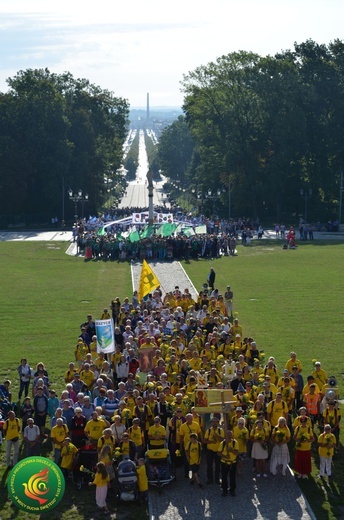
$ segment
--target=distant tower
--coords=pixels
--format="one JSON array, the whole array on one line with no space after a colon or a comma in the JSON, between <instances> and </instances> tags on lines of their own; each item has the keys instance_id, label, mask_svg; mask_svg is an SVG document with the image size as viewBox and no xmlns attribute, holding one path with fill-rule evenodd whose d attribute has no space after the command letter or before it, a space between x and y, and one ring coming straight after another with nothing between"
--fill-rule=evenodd
<instances>
[{"instance_id":1,"label":"distant tower","mask_svg":"<svg viewBox=\"0 0 344 520\"><path fill-rule=\"evenodd\" d=\"M149 93L147 93L147 102L146 117L147 121L148 121L150 117L149 108Z\"/></svg>"}]
</instances>

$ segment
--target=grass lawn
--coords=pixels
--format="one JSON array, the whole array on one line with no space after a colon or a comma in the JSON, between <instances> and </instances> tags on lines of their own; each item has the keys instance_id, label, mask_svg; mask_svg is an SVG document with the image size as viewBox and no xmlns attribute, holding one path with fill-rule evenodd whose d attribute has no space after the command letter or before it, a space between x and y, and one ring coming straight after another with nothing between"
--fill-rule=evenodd
<instances>
[{"instance_id":1,"label":"grass lawn","mask_svg":"<svg viewBox=\"0 0 344 520\"><path fill-rule=\"evenodd\" d=\"M341 347L344 299L341 279L344 266L344 244L325 241L301 244L296 251L283 251L279 243L265 241L246 248L238 247L239 256L210 260L184 262L183 266L199 291L212 265L216 272L216 287L222 292L229 283L234 293L235 310L244 328L244 334L254 337L260 349L265 351L267 357L274 354L278 366L283 368L291 350L295 350L304 367L304 377L312 371L312 359L320 360L328 375L336 375L343 396L344 360ZM73 357L73 351L80 325L90 311L97 318L114 297L132 296L130 268L129 263L89 262L65 254L66 244L60 243L21 242L11 243L1 242L0 247L2 286L0 308L3 324L0 330L2 353L0 367L0 379L11 378L13 397L17 397L17 367L23 354L33 366L40 360L45 363L58 393L64 385L62 376ZM334 519L340 516L344 501L340 496L344 482L339 457L335 462L333 484L329 488L316 481L317 469L314 463L313 478L300 484L319 519ZM81 496L72 485L67 485L68 490L62 503L49 516L49 520L96 518L94 489L83 488ZM34 518L12 509L7 500L4 451L2 446L0 457L1 462L0 477L1 481L0 504L5 504L1 512L1 520ZM130 503L121 507L116 518L134 518L145 518L146 513Z\"/></svg>"}]
</instances>

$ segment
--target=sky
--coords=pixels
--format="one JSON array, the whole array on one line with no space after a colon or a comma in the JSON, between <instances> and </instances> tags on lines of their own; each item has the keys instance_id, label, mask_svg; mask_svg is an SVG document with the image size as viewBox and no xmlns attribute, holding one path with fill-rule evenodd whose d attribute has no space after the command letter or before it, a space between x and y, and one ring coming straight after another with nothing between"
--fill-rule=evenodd
<instances>
[{"instance_id":1,"label":"sky","mask_svg":"<svg viewBox=\"0 0 344 520\"><path fill-rule=\"evenodd\" d=\"M171 3L164 0L58 0L0 0L0 92L8 91L7 78L12 77L20 70L46 68L57 74L68 71L76 78L83 78L128 100L131 107L145 107L147 93L150 93L150 107L163 106L180 107L184 101L180 83L185 74L226 54L240 50L250 51L263 55L272 55L283 50L292 49L295 41L300 43L308 39L327 44L336 39L344 40L344 0L188 0L175 0Z\"/></svg>"}]
</instances>

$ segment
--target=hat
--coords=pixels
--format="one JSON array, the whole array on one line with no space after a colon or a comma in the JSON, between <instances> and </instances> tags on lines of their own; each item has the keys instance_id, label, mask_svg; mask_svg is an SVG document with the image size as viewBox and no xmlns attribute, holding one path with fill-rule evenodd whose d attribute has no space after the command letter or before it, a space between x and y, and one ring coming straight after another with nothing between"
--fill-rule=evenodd
<instances>
[{"instance_id":1,"label":"hat","mask_svg":"<svg viewBox=\"0 0 344 520\"><path fill-rule=\"evenodd\" d=\"M219 418L215 416L213 416L212 419L212 421L216 421L219 422Z\"/></svg>"},{"instance_id":2,"label":"hat","mask_svg":"<svg viewBox=\"0 0 344 520\"><path fill-rule=\"evenodd\" d=\"M291 368L294 370L294 369L298 369L298 367L299 366L295 365Z\"/></svg>"},{"instance_id":3,"label":"hat","mask_svg":"<svg viewBox=\"0 0 344 520\"><path fill-rule=\"evenodd\" d=\"M315 361L315 366L320 366L321 364L318 360L316 363Z\"/></svg>"},{"instance_id":4,"label":"hat","mask_svg":"<svg viewBox=\"0 0 344 520\"><path fill-rule=\"evenodd\" d=\"M236 411L241 411L242 412L243 411L242 407L236 407Z\"/></svg>"},{"instance_id":5,"label":"hat","mask_svg":"<svg viewBox=\"0 0 344 520\"><path fill-rule=\"evenodd\" d=\"M283 373L284 372L285 373L289 373L288 369L284 369Z\"/></svg>"},{"instance_id":6,"label":"hat","mask_svg":"<svg viewBox=\"0 0 344 520\"><path fill-rule=\"evenodd\" d=\"M266 387L271 385L270 384L270 383L266 381L265 381L262 386Z\"/></svg>"},{"instance_id":7,"label":"hat","mask_svg":"<svg viewBox=\"0 0 344 520\"><path fill-rule=\"evenodd\" d=\"M237 335L235 336L240 338L242 336L239 334L235 334Z\"/></svg>"}]
</instances>

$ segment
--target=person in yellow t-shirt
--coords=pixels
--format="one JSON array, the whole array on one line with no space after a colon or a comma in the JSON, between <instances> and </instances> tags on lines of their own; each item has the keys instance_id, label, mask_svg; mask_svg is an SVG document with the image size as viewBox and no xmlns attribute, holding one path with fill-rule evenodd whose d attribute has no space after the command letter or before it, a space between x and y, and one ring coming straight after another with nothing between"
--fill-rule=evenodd
<instances>
[{"instance_id":1,"label":"person in yellow t-shirt","mask_svg":"<svg viewBox=\"0 0 344 520\"><path fill-rule=\"evenodd\" d=\"M332 460L334 453L334 449L336 445L336 439L335 435L331 431L331 424L325 424L323 433L319 435L318 440L318 450L320 461L320 468L319 477L323 478L326 473L329 479L331 479L332 473L331 466L332 468Z\"/></svg>"},{"instance_id":2,"label":"person in yellow t-shirt","mask_svg":"<svg viewBox=\"0 0 344 520\"><path fill-rule=\"evenodd\" d=\"M197 433L190 433L190 440L185 448L185 452L186 456L190 469L192 473L192 477L191 481L197 482L198 487L202 488L204 487L199 478L199 469L201 461L201 457L202 447L201 443L198 441L198 437Z\"/></svg>"},{"instance_id":3,"label":"person in yellow t-shirt","mask_svg":"<svg viewBox=\"0 0 344 520\"><path fill-rule=\"evenodd\" d=\"M282 396L282 400L287 404L289 413L290 412L292 412L294 405L295 396L295 392L291 385L291 381L293 381L293 379L288 378L290 377L285 377L283 380L283 384L278 388L278 392L281 392Z\"/></svg>"},{"instance_id":4,"label":"person in yellow t-shirt","mask_svg":"<svg viewBox=\"0 0 344 520\"><path fill-rule=\"evenodd\" d=\"M68 476L68 472L73 468L73 463L78 452L78 448L72 443L70 437L66 437L63 442L61 453L61 462L60 467L65 476Z\"/></svg>"},{"instance_id":5,"label":"person in yellow t-shirt","mask_svg":"<svg viewBox=\"0 0 344 520\"><path fill-rule=\"evenodd\" d=\"M154 419L153 425L148 429L148 435L150 449L151 448L157 449L164 448L166 437L166 431L165 426L161 425L161 421L160 417L156 416Z\"/></svg>"},{"instance_id":6,"label":"person in yellow t-shirt","mask_svg":"<svg viewBox=\"0 0 344 520\"><path fill-rule=\"evenodd\" d=\"M190 368L197 371L199 370L202 363L202 360L197 350L194 350L192 354L192 358L189 360L189 364Z\"/></svg>"},{"instance_id":7,"label":"person in yellow t-shirt","mask_svg":"<svg viewBox=\"0 0 344 520\"><path fill-rule=\"evenodd\" d=\"M137 450L137 455L139 459L143 456L144 452L145 445L144 444L144 435L142 430L140 426L140 419L138 418L134 418L133 421L132 427L131 427L127 430L129 435L129 438L135 443Z\"/></svg>"},{"instance_id":8,"label":"person in yellow t-shirt","mask_svg":"<svg viewBox=\"0 0 344 520\"><path fill-rule=\"evenodd\" d=\"M243 462L247 455L247 443L249 439L249 432L246 426L246 422L244 417L240 417L238 420L236 425L233 430L233 435L234 439L238 441L238 449L239 451L237 461L237 474L240 475L242 474L242 470Z\"/></svg>"},{"instance_id":9,"label":"person in yellow t-shirt","mask_svg":"<svg viewBox=\"0 0 344 520\"><path fill-rule=\"evenodd\" d=\"M138 488L140 496L142 500L146 501L148 497L148 480L146 470L145 462L144 458L140 458L138 461L138 465L136 470L137 472L137 476Z\"/></svg>"},{"instance_id":10,"label":"person in yellow t-shirt","mask_svg":"<svg viewBox=\"0 0 344 520\"><path fill-rule=\"evenodd\" d=\"M77 371L73 362L70 362L69 365L69 369L65 372L64 376L64 380L66 384L71 383L73 380L74 375Z\"/></svg>"},{"instance_id":11,"label":"person in yellow t-shirt","mask_svg":"<svg viewBox=\"0 0 344 520\"><path fill-rule=\"evenodd\" d=\"M323 387L326 383L328 378L327 374L324 369L321 368L321 364L318 360L314 365L314 369L312 373L313 378L314 376L314 381L318 386L321 392L322 392Z\"/></svg>"},{"instance_id":12,"label":"person in yellow t-shirt","mask_svg":"<svg viewBox=\"0 0 344 520\"><path fill-rule=\"evenodd\" d=\"M99 417L97 412L96 411L91 413L91 418L86 424L84 431L90 441L96 444L101 436L103 435L103 431L106 427L107 425L106 421Z\"/></svg>"},{"instance_id":13,"label":"person in yellow t-shirt","mask_svg":"<svg viewBox=\"0 0 344 520\"><path fill-rule=\"evenodd\" d=\"M88 347L83 341L82 339L79 339L74 349L74 353L75 359L79 366L81 365L85 358L87 353L89 352Z\"/></svg>"},{"instance_id":14,"label":"person in yellow t-shirt","mask_svg":"<svg viewBox=\"0 0 344 520\"><path fill-rule=\"evenodd\" d=\"M311 455L311 446L314 439L313 431L311 427L307 426L307 418L303 417L304 418L300 418L300 426L295 427L294 435L294 439L296 443L295 457L294 466L294 471L298 474L298 478L306 479L311 472L312 468Z\"/></svg>"},{"instance_id":15,"label":"person in yellow t-shirt","mask_svg":"<svg viewBox=\"0 0 344 520\"><path fill-rule=\"evenodd\" d=\"M290 375L291 374L294 366L297 366L299 374L300 373L302 373L302 364L301 362L297 357L295 352L290 352L290 357L288 361L286 363L285 367L288 371Z\"/></svg>"},{"instance_id":16,"label":"person in yellow t-shirt","mask_svg":"<svg viewBox=\"0 0 344 520\"><path fill-rule=\"evenodd\" d=\"M8 413L8 418L4 422L3 427L3 431L6 441L6 461L8 468L12 467L11 460L11 452L13 447L13 465L16 465L18 461L19 451L19 437L21 428L20 427L20 420L15 416L15 412L11 410Z\"/></svg>"},{"instance_id":17,"label":"person in yellow t-shirt","mask_svg":"<svg viewBox=\"0 0 344 520\"><path fill-rule=\"evenodd\" d=\"M51 429L51 440L53 444L54 448L54 460L56 464L60 463L61 452L64 440L68 435L68 427L64 423L62 418L58 418L56 421L56 425Z\"/></svg>"},{"instance_id":18,"label":"person in yellow t-shirt","mask_svg":"<svg viewBox=\"0 0 344 520\"><path fill-rule=\"evenodd\" d=\"M282 476L285 476L287 467L290 461L290 457L288 448L288 444L290 440L291 436L290 431L287 425L286 419L283 417L278 418L278 424L274 427L272 431L271 438L274 444L272 451L270 463L270 471L273 475L277 475L277 469L279 465L282 465Z\"/></svg>"},{"instance_id":19,"label":"person in yellow t-shirt","mask_svg":"<svg viewBox=\"0 0 344 520\"><path fill-rule=\"evenodd\" d=\"M212 425L205 433L203 442L206 446L207 464L207 484L211 484L215 481L216 485L219 483L220 473L220 460L217 454L219 447L220 443L224 438L224 433L223 429L219 427L219 418L213 415L212 421Z\"/></svg>"},{"instance_id":20,"label":"person in yellow t-shirt","mask_svg":"<svg viewBox=\"0 0 344 520\"><path fill-rule=\"evenodd\" d=\"M109 510L106 501L107 494L108 488L110 484L110 479L105 466L104 462L98 462L96 468L97 466L97 470L93 482L89 482L89 486L96 485L96 503L99 508L104 510L105 512L109 512Z\"/></svg>"},{"instance_id":21,"label":"person in yellow t-shirt","mask_svg":"<svg viewBox=\"0 0 344 520\"><path fill-rule=\"evenodd\" d=\"M82 381L86 384L88 388L92 389L95 382L95 376L94 372L90 369L90 365L87 363L84 364L84 369L80 371L80 376Z\"/></svg>"},{"instance_id":22,"label":"person in yellow t-shirt","mask_svg":"<svg viewBox=\"0 0 344 520\"><path fill-rule=\"evenodd\" d=\"M114 435L113 437L111 428L105 428L102 433L101 437L99 437L97 444L97 449L99 454L103 447L107 445L110 446L111 454L111 456L113 456L115 449L115 445L116 441Z\"/></svg>"},{"instance_id":23,"label":"person in yellow t-shirt","mask_svg":"<svg viewBox=\"0 0 344 520\"><path fill-rule=\"evenodd\" d=\"M237 440L234 439L232 430L228 430L226 434L226 438L220 444L218 454L220 458L221 464L221 479L222 495L226 496L228 492L228 472L229 474L230 482L230 486L229 490L231 495L234 496L236 495L236 479L237 463L237 459L239 452L239 446Z\"/></svg>"},{"instance_id":24,"label":"person in yellow t-shirt","mask_svg":"<svg viewBox=\"0 0 344 520\"><path fill-rule=\"evenodd\" d=\"M272 427L277 426L279 417L285 417L287 420L288 414L288 406L286 402L282 400L282 393L277 391L275 399L271 401L268 405L266 409L267 420L270 422Z\"/></svg>"},{"instance_id":25,"label":"person in yellow t-shirt","mask_svg":"<svg viewBox=\"0 0 344 520\"><path fill-rule=\"evenodd\" d=\"M195 432L200 440L202 440L202 434L201 429L199 423L194 420L192 413L188 413L185 418L186 422L180 426L180 431L179 429L180 437L180 446L184 456L184 471L185 477L189 477L189 470L190 470L188 461L185 453L185 449L190 440L190 435Z\"/></svg>"}]
</instances>

